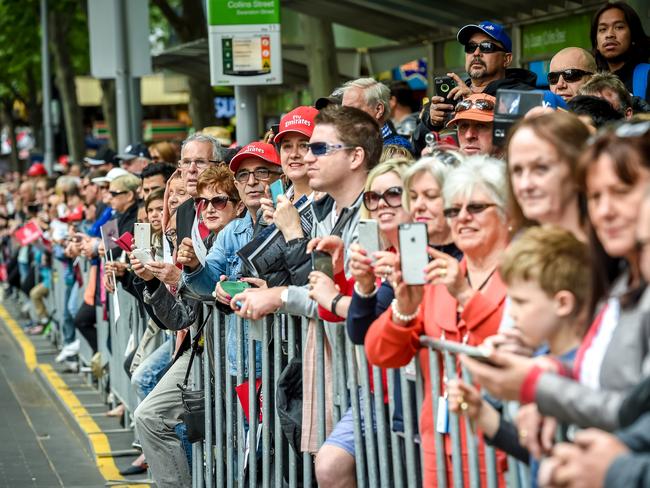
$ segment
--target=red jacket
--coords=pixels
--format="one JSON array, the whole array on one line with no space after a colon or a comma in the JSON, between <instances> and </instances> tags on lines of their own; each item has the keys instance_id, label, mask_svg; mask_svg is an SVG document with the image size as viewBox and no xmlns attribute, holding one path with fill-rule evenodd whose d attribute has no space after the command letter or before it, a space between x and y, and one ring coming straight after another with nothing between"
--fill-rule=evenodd
<instances>
[{"instance_id":1,"label":"red jacket","mask_svg":"<svg viewBox=\"0 0 650 488\"><path fill-rule=\"evenodd\" d=\"M420 348L419 338L422 334L439 339L444 331L446 340L462 342L467 335L466 343L470 345L479 345L488 337L497 333L502 317L505 304L506 288L499 275L495 273L483 291L475 293L461 313L457 314L458 303L444 285L426 285L418 315L407 327L393 323L392 312L390 308L373 323L365 337L365 346L367 357L372 364L387 368L398 368L406 365L419 350L421 368L425 383L423 405L420 417L420 430L425 458L425 482L423 486L436 486L433 402L432 401L427 348ZM467 484L468 464L466 460L464 422L460 422L463 441L463 465ZM451 471L451 443L448 435L445 449L448 456L448 484L453 479ZM485 485L485 476L482 435L479 435L481 462L482 487ZM499 473L505 469L504 463L500 462L498 468ZM461 263L461 268L464 272L466 268L465 259Z\"/></svg>"}]
</instances>

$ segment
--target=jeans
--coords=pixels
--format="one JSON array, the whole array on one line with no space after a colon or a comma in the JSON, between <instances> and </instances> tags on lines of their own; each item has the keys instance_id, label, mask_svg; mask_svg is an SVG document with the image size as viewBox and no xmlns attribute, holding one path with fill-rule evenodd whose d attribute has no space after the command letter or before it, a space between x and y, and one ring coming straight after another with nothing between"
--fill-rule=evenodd
<instances>
[{"instance_id":1,"label":"jeans","mask_svg":"<svg viewBox=\"0 0 650 488\"><path fill-rule=\"evenodd\" d=\"M142 400L151 392L158 382L160 378L160 374L167 366L171 360L174 344L170 336L166 336L165 342L156 349L156 350L143 360L133 373L131 378L131 382L135 389L139 399Z\"/></svg>"}]
</instances>

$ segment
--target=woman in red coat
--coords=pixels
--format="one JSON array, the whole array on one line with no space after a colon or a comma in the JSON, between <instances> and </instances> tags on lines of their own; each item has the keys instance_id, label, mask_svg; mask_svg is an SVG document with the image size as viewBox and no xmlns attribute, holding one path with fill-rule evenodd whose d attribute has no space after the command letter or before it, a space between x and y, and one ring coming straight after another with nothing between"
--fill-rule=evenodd
<instances>
[{"instance_id":1,"label":"woman in red coat","mask_svg":"<svg viewBox=\"0 0 650 488\"><path fill-rule=\"evenodd\" d=\"M506 289L497 272L500 256L509 242L507 207L507 189L505 165L502 161L477 155L468 159L449 173L444 183L445 214L449 221L454 242L465 256L461 262L439 251L429 248L431 261L423 271L428 284L422 286L408 285L401 281L401 272L396 272L395 297L391 307L373 323L365 338L365 346L370 362L380 367L396 368L404 366L419 352L422 371L425 381L425 397L420 419L420 429L424 454L424 487L437 486L435 456L433 413L427 349L420 349L420 336L424 335L476 345L497 332L503 313ZM448 485L452 484L450 439L446 436L447 473ZM468 475L466 451L463 447L463 465L466 479ZM484 479L484 464L481 458L481 474ZM464 448L464 432L461 427Z\"/></svg>"}]
</instances>

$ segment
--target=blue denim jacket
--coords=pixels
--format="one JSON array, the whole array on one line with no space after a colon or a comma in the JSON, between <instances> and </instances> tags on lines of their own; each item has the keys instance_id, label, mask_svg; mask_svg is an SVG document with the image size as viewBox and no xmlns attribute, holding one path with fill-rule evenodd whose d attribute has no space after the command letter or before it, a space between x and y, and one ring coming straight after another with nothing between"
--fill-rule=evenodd
<instances>
[{"instance_id":1,"label":"blue denim jacket","mask_svg":"<svg viewBox=\"0 0 650 488\"><path fill-rule=\"evenodd\" d=\"M200 267L190 273L183 272L182 279L186 286L199 295L208 295L212 294L221 275L226 275L228 280L238 280L241 276L241 261L236 252L253 238L254 225L249 212L243 217L231 222L219 232L213 245L209 250L204 267ZM226 356L229 364L230 374L235 375L237 371L237 337L236 316L232 314L227 317L226 328ZM261 345L258 341L256 345L256 368L257 376L261 375ZM244 345L248 338L248 323L244 320ZM246 372L248 368L247 347L244 347L244 363Z\"/></svg>"}]
</instances>

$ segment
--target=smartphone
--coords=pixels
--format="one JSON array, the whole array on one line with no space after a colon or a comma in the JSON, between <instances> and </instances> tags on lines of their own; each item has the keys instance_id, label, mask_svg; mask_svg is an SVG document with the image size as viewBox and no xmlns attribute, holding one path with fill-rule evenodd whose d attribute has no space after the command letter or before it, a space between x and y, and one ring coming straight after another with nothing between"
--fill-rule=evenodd
<instances>
[{"instance_id":1,"label":"smartphone","mask_svg":"<svg viewBox=\"0 0 650 488\"><path fill-rule=\"evenodd\" d=\"M133 247L133 237L130 232L126 232L117 238L112 238L116 245L126 252L131 252L131 248Z\"/></svg>"},{"instance_id":2,"label":"smartphone","mask_svg":"<svg viewBox=\"0 0 650 488\"><path fill-rule=\"evenodd\" d=\"M279 179L270 185L269 184L269 189L274 206L278 205L277 204L277 199L279 195L283 195L285 191L283 181L281 177Z\"/></svg>"},{"instance_id":3,"label":"smartphone","mask_svg":"<svg viewBox=\"0 0 650 488\"><path fill-rule=\"evenodd\" d=\"M139 261L143 264L146 264L155 261L151 249L147 249L135 248L132 252L133 256Z\"/></svg>"},{"instance_id":4,"label":"smartphone","mask_svg":"<svg viewBox=\"0 0 650 488\"><path fill-rule=\"evenodd\" d=\"M246 282L242 281L221 281L221 286L225 293L226 293L232 297L233 296L244 291L245 289L250 288L250 284Z\"/></svg>"},{"instance_id":5,"label":"smartphone","mask_svg":"<svg viewBox=\"0 0 650 488\"><path fill-rule=\"evenodd\" d=\"M423 338L420 342L424 345L439 351L446 351L455 354L463 354L483 363L496 366L489 358L490 354L490 350L483 347L470 346L462 343L452 341L432 339L433 338Z\"/></svg>"},{"instance_id":6,"label":"smartphone","mask_svg":"<svg viewBox=\"0 0 650 488\"><path fill-rule=\"evenodd\" d=\"M147 223L137 223L137 221L134 225L134 240L135 248L140 249L147 249L151 247L151 224Z\"/></svg>"},{"instance_id":7,"label":"smartphone","mask_svg":"<svg viewBox=\"0 0 650 488\"><path fill-rule=\"evenodd\" d=\"M426 283L424 269L429 261L427 250L428 241L427 228L426 223L404 223L399 225L398 235L400 248L401 269L403 281L407 284L412 285L423 285Z\"/></svg>"},{"instance_id":8,"label":"smartphone","mask_svg":"<svg viewBox=\"0 0 650 488\"><path fill-rule=\"evenodd\" d=\"M457 101L448 97L450 91L457 85L453 78L446 76L439 77L434 77L434 89L436 96L442 97L446 99L441 103L456 105Z\"/></svg>"},{"instance_id":9,"label":"smartphone","mask_svg":"<svg viewBox=\"0 0 650 488\"><path fill-rule=\"evenodd\" d=\"M322 251L313 250L311 254L312 266L312 270L322 272L328 276L332 279L334 279L333 264L331 255Z\"/></svg>"},{"instance_id":10,"label":"smartphone","mask_svg":"<svg viewBox=\"0 0 650 488\"><path fill-rule=\"evenodd\" d=\"M373 254L380 250L380 242L378 225L376 220L372 219L362 219L359 221L358 228L359 244L366 250L367 256L371 257L374 263L376 260Z\"/></svg>"}]
</instances>

